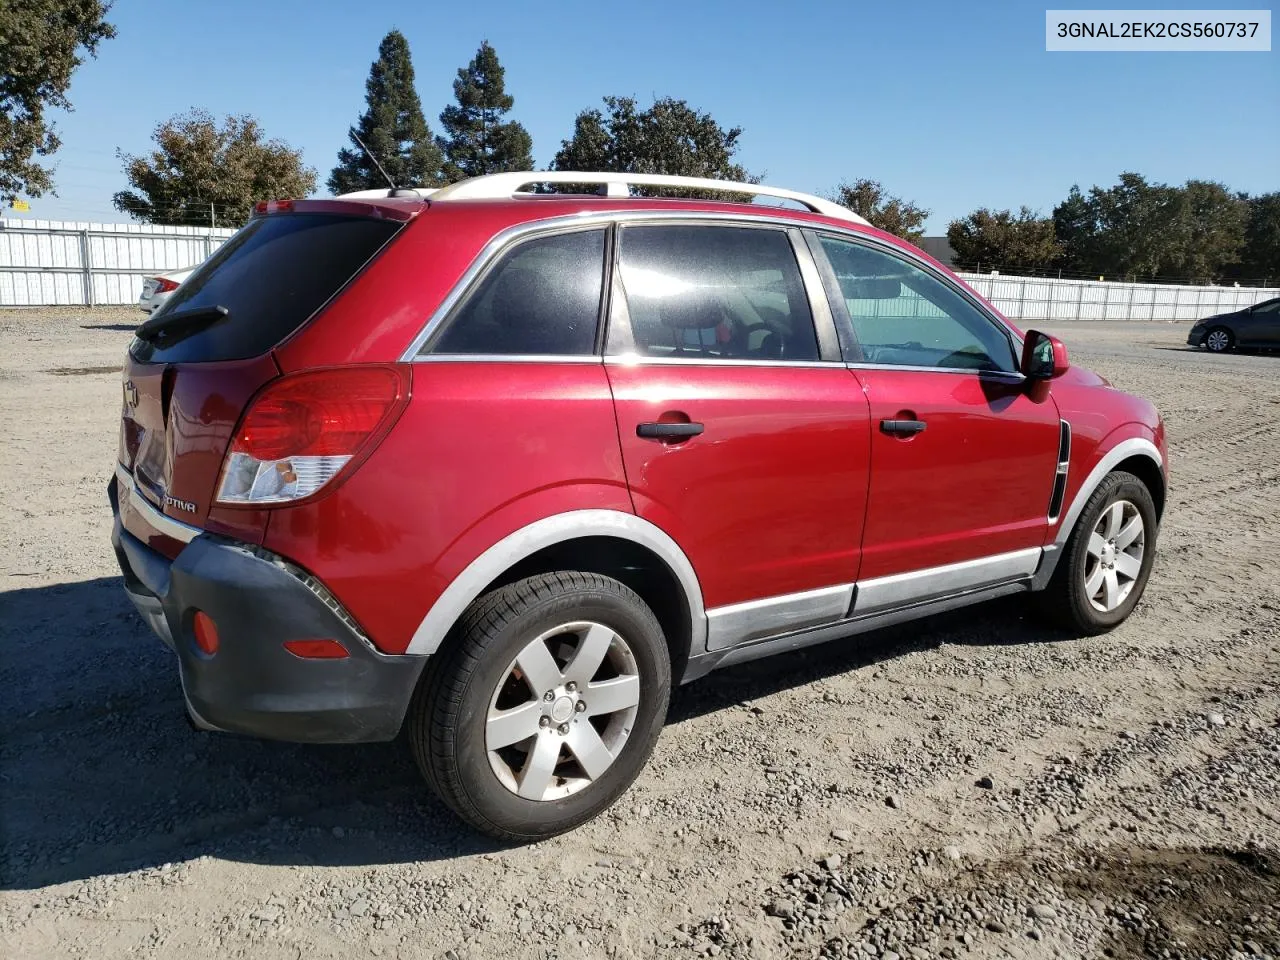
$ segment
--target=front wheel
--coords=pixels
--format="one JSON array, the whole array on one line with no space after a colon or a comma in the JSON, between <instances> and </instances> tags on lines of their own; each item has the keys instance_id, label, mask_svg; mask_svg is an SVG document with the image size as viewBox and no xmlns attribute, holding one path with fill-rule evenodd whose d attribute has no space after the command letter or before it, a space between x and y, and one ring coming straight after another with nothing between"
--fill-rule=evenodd
<instances>
[{"instance_id":1,"label":"front wheel","mask_svg":"<svg viewBox=\"0 0 1280 960\"><path fill-rule=\"evenodd\" d=\"M1233 347L1234 339L1230 331L1223 327L1215 327L1207 333L1204 343L1209 352L1227 352Z\"/></svg>"},{"instance_id":2,"label":"front wheel","mask_svg":"<svg viewBox=\"0 0 1280 960\"><path fill-rule=\"evenodd\" d=\"M454 641L440 656L411 708L409 737L415 757L426 778L447 805L477 829L504 840L531 841L573 829L604 811L632 783L651 753L665 718L670 690L670 661L664 635L653 613L633 591L616 580L578 571L531 576L478 599L463 617Z\"/></svg>"},{"instance_id":3,"label":"front wheel","mask_svg":"<svg viewBox=\"0 0 1280 960\"><path fill-rule=\"evenodd\" d=\"M1120 470L1107 476L1089 499L1068 540L1058 566L1040 601L1047 613L1064 628L1088 635L1099 634L1116 626L1129 616L1145 589L1153 562L1158 522L1154 502L1147 487L1136 476Z\"/></svg>"}]
</instances>

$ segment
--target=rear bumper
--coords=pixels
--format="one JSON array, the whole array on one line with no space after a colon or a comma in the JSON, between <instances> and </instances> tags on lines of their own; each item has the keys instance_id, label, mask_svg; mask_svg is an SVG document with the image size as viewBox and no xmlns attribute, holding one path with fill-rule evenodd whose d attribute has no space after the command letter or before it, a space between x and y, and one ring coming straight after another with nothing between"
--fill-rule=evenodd
<instances>
[{"instance_id":1,"label":"rear bumper","mask_svg":"<svg viewBox=\"0 0 1280 960\"><path fill-rule=\"evenodd\" d=\"M176 654L187 707L198 727L297 742L338 743L388 740L396 737L427 658L381 655L295 573L239 545L207 535L196 536L172 562L121 527L118 510L111 537L124 577L125 591L146 622ZM324 638L338 640L350 655L339 659L303 659L283 648L285 640ZM197 610L207 613L217 626L220 647L211 657L195 645L191 623ZM114 479L110 491L113 509L116 502Z\"/></svg>"}]
</instances>

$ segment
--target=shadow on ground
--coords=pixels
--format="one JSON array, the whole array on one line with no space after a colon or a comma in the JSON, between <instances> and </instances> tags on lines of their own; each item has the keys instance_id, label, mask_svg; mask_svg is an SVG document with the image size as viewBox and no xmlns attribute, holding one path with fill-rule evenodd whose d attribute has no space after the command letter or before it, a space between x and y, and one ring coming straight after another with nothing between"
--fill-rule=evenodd
<instances>
[{"instance_id":1,"label":"shadow on ground","mask_svg":"<svg viewBox=\"0 0 1280 960\"><path fill-rule=\"evenodd\" d=\"M460 825L429 792L402 742L356 746L306 746L195 732L186 722L173 655L143 627L113 578L0 592L0 888L26 889L209 856L255 863L299 865L360 865L450 858L496 850L496 845ZM1045 641L1044 629L1026 621L1023 604L1005 600L715 673L675 692L668 722L676 725L725 707L942 643L982 644Z\"/></svg>"}]
</instances>

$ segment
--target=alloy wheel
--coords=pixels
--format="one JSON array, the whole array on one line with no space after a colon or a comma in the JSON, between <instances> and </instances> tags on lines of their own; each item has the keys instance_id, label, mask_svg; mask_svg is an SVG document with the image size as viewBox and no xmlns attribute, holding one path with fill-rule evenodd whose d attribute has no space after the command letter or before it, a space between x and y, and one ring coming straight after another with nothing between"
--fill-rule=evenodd
<instances>
[{"instance_id":1,"label":"alloy wheel","mask_svg":"<svg viewBox=\"0 0 1280 960\"><path fill-rule=\"evenodd\" d=\"M1225 330L1219 329L1215 329L1208 334L1205 341L1207 347L1210 351L1217 352L1224 352L1230 347L1230 339L1229 335Z\"/></svg>"},{"instance_id":2,"label":"alloy wheel","mask_svg":"<svg viewBox=\"0 0 1280 960\"><path fill-rule=\"evenodd\" d=\"M619 756L631 733L638 710L641 685L635 656L622 636L612 628L594 621L573 621L556 627L531 640L509 664L492 696L486 718L485 745L492 770L499 781L513 793L525 799L541 801L556 800L581 790L601 777Z\"/></svg>"},{"instance_id":3,"label":"alloy wheel","mask_svg":"<svg viewBox=\"0 0 1280 960\"><path fill-rule=\"evenodd\" d=\"M1107 613L1117 609L1129 596L1141 573L1145 549L1145 526L1141 514L1133 503L1127 500L1119 500L1107 506L1095 525L1089 537L1084 573L1085 593L1094 609Z\"/></svg>"}]
</instances>

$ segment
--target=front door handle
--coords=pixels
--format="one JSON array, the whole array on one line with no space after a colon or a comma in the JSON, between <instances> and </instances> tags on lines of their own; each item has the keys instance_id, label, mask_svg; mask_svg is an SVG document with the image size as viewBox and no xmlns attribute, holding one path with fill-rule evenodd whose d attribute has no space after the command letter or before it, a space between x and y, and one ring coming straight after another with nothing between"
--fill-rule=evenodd
<instances>
[{"instance_id":1,"label":"front door handle","mask_svg":"<svg viewBox=\"0 0 1280 960\"><path fill-rule=\"evenodd\" d=\"M659 421L639 423L636 429L637 436L646 439L671 440L684 440L701 434L704 430L704 424L697 422L678 421L674 422Z\"/></svg>"},{"instance_id":2,"label":"front door handle","mask_svg":"<svg viewBox=\"0 0 1280 960\"><path fill-rule=\"evenodd\" d=\"M912 437L924 431L927 425L923 420L907 419L882 419L880 423L880 428L883 433L894 436L903 437Z\"/></svg>"}]
</instances>

